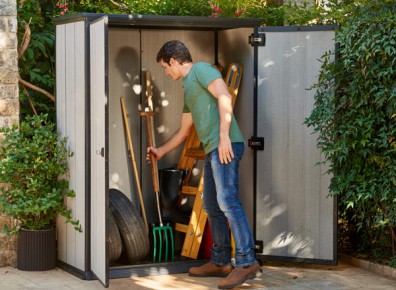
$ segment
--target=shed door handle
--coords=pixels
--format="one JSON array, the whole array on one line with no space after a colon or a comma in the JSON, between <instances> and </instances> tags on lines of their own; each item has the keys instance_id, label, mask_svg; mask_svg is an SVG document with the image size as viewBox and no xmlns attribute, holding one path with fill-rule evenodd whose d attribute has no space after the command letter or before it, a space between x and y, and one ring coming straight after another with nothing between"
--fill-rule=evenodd
<instances>
[{"instance_id":1,"label":"shed door handle","mask_svg":"<svg viewBox=\"0 0 396 290\"><path fill-rule=\"evenodd\" d=\"M102 147L101 149L97 150L96 149L96 154L101 156L104 157L104 148Z\"/></svg>"}]
</instances>

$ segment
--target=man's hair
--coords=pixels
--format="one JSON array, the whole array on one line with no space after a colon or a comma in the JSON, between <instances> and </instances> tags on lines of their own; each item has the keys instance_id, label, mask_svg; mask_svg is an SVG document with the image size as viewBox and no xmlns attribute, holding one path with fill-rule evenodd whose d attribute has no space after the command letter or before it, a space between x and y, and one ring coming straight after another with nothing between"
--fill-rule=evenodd
<instances>
[{"instance_id":1,"label":"man's hair","mask_svg":"<svg viewBox=\"0 0 396 290\"><path fill-rule=\"evenodd\" d=\"M192 62L192 58L188 49L183 43L177 40L173 40L165 43L161 48L158 53L156 58L157 62L160 62L161 60L169 65L170 65L170 59L173 58L179 63L182 64L190 62Z\"/></svg>"}]
</instances>

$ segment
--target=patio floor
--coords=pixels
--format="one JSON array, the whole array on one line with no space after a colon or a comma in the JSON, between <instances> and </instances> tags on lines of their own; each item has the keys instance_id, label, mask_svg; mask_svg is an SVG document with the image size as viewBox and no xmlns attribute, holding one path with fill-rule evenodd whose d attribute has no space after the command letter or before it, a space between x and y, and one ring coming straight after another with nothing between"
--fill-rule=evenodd
<instances>
[{"instance_id":1,"label":"patio floor","mask_svg":"<svg viewBox=\"0 0 396 290\"><path fill-rule=\"evenodd\" d=\"M380 289L387 290L396 289L396 278L379 274L353 265L341 258L338 266L308 265L304 264L281 262L264 262L263 268L264 274L259 278L248 280L245 284L233 289L273 289L280 290L333 289L342 290L351 289ZM24 272L11 267L0 268L0 289L9 290L45 289L58 290L83 290L104 289L100 281L84 281L58 268L50 271L40 272ZM111 279L109 289L124 290L170 289L174 290L181 289L202 290L217 289L217 284L220 278L199 278L191 277L186 274L174 274L168 275Z\"/></svg>"}]
</instances>

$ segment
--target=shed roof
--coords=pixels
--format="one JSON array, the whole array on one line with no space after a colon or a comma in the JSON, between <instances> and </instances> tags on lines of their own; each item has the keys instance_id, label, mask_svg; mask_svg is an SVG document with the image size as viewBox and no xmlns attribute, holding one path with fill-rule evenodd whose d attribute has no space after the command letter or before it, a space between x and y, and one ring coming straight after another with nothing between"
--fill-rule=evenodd
<instances>
[{"instance_id":1,"label":"shed roof","mask_svg":"<svg viewBox=\"0 0 396 290\"><path fill-rule=\"evenodd\" d=\"M102 17L107 16L108 20L108 24L110 27L129 26L134 26L142 28L149 28L154 29L159 28L163 28L203 30L223 30L235 28L242 28L255 27L259 26L262 20L255 18L226 18L220 17L214 18L199 16L174 16L152 15L115 14L78 13L80 14L71 14L58 17L53 20L56 25L84 20L89 21L93 21Z\"/></svg>"}]
</instances>

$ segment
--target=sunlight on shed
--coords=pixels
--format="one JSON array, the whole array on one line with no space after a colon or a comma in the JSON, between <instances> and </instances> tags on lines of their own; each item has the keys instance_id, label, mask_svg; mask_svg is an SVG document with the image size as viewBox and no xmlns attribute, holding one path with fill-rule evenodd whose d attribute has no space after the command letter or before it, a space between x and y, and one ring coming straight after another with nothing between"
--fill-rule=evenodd
<instances>
[{"instance_id":1,"label":"sunlight on shed","mask_svg":"<svg viewBox=\"0 0 396 290\"><path fill-rule=\"evenodd\" d=\"M137 84L134 84L132 88L135 94L140 94L142 90L142 86Z\"/></svg>"},{"instance_id":2,"label":"sunlight on shed","mask_svg":"<svg viewBox=\"0 0 396 290\"><path fill-rule=\"evenodd\" d=\"M280 216L286 212L287 208L286 204L285 203L281 203L274 205L274 203L270 201L270 197L271 196L267 195L262 199L264 206L265 210L263 210L257 213L258 217L257 221L261 224L260 225L266 226L271 224L271 223L275 218Z\"/></svg>"},{"instance_id":3,"label":"sunlight on shed","mask_svg":"<svg viewBox=\"0 0 396 290\"><path fill-rule=\"evenodd\" d=\"M309 238L305 238L300 235L297 235L292 232L283 232L278 234L275 238L264 247L264 253L269 254L273 254L276 250L277 254L281 254L286 255L286 254L291 255L302 258L314 258L314 253L313 255L312 249L315 242Z\"/></svg>"}]
</instances>

